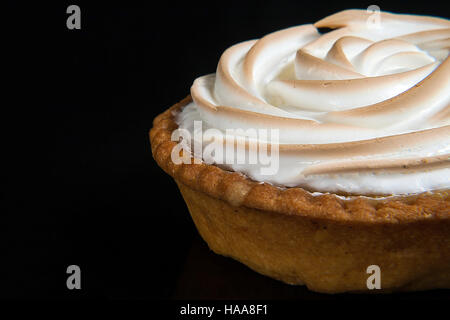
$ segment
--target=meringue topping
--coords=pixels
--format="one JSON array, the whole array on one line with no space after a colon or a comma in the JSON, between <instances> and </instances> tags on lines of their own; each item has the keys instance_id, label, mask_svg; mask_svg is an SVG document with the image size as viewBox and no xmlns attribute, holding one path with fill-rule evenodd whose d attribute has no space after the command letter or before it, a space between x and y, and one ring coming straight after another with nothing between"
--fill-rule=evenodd
<instances>
[{"instance_id":1,"label":"meringue topping","mask_svg":"<svg viewBox=\"0 0 450 320\"><path fill-rule=\"evenodd\" d=\"M239 43L227 49L220 58L216 73L197 78L191 89L192 102L177 117L178 127L193 130L193 120L201 120L207 128L214 128L224 132L228 129L279 129L280 169L276 175L264 176L260 174L257 165L228 165L229 169L244 173L252 179L289 187L300 186L312 191L366 194L399 194L414 193L450 188L450 61L448 57L450 46L450 21L442 18L386 13L381 11L378 28L367 22L371 14L363 10L346 10L322 19L314 24L298 26L272 33L259 39ZM317 28L335 29L322 35Z\"/></svg>"}]
</instances>

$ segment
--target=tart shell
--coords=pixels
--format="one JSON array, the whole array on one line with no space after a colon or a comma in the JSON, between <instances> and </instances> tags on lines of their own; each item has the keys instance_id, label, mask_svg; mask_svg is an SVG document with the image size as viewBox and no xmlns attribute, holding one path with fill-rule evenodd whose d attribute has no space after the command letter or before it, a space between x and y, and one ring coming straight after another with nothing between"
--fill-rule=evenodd
<instances>
[{"instance_id":1,"label":"tart shell","mask_svg":"<svg viewBox=\"0 0 450 320\"><path fill-rule=\"evenodd\" d=\"M210 164L174 164L171 159L171 151L178 141L171 141L171 133L178 127L175 121L175 114L192 99L188 96L155 118L150 133L150 139L153 156L160 167L175 179L200 234L214 252L234 258L260 273L290 284L305 285L311 290L324 293L357 292L368 292L367 281L371 274L366 272L369 265L378 265L381 271L381 289L371 292L412 291L442 288L450 288L450 191L428 192L416 195L377 198L366 196L353 196L343 197L332 194L313 195L302 188L282 188L254 181L239 173L227 171Z\"/></svg>"}]
</instances>

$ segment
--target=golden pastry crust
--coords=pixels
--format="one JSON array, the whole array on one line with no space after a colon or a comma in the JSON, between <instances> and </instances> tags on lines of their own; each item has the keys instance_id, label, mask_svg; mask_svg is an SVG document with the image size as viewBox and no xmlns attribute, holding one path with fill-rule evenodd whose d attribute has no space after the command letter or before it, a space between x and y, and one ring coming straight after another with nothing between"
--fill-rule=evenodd
<instances>
[{"instance_id":1,"label":"golden pastry crust","mask_svg":"<svg viewBox=\"0 0 450 320\"><path fill-rule=\"evenodd\" d=\"M171 133L178 127L174 120L174 114L192 100L190 95L155 118L150 133L152 153L159 166L176 180L198 230L211 249L218 253L235 258L256 271L291 284L306 284L310 290L331 293L353 291L366 291L367 267L373 264L381 268L381 291L404 290L422 290L434 288L450 288L450 191L429 192L416 195L381 198L354 196L343 198L333 194L314 195L301 188L281 188L265 183L256 182L237 172L230 172L213 165L203 164L174 164L171 159L171 152L177 141L171 141Z\"/></svg>"}]
</instances>

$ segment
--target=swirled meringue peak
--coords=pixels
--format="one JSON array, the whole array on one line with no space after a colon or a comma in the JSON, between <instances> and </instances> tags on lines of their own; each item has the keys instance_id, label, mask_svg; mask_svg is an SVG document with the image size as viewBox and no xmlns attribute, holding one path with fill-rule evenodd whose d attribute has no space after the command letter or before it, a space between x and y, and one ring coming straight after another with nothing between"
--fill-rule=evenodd
<instances>
[{"instance_id":1,"label":"swirled meringue peak","mask_svg":"<svg viewBox=\"0 0 450 320\"><path fill-rule=\"evenodd\" d=\"M340 194L397 195L450 188L450 61L448 57L450 46L450 20L441 18L380 12L377 25L369 22L371 14L364 10L347 10L332 15L312 24L298 26L268 34L260 39L239 43L227 49L221 56L216 73L196 78L191 89L192 102L177 115L178 126L194 134L194 121L202 121L202 130L211 129L225 133L225 140L240 133L231 133L230 129L255 129L278 130L277 143L271 142L272 149L279 151L279 168L275 174L263 174L259 164L231 163L223 165L227 169L243 173L254 180L287 187L299 186L313 192L332 192ZM332 28L328 33L320 33L318 28ZM203 153L194 156L205 159Z\"/></svg>"}]
</instances>

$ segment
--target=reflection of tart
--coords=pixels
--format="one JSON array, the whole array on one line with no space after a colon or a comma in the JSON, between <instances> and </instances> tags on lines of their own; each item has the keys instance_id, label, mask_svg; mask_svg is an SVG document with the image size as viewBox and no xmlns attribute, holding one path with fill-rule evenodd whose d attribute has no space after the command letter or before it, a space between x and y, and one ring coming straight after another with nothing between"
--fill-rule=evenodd
<instances>
[{"instance_id":1,"label":"reflection of tart","mask_svg":"<svg viewBox=\"0 0 450 320\"><path fill-rule=\"evenodd\" d=\"M214 252L235 258L258 272L291 284L306 284L311 291L330 292L367 291L368 267L375 264L381 270L381 291L450 288L450 157L448 153L450 134L448 38L450 34L450 22L443 19L382 13L374 20L378 25L371 24L365 11L352 10L339 13L319 21L315 27L339 28L321 36L312 24L272 33L258 41L249 41L230 48L222 56L216 74L198 78L191 89L191 95L156 118L150 134L153 155L159 165L176 180L200 234ZM278 141L269 143L270 151L279 150L279 169L271 175L260 174L263 165L231 162L221 163L217 153L207 160L204 145L199 150L191 147L196 143L193 122L201 120L204 128L214 128L219 133L231 129L278 129ZM176 129L183 129L192 134L183 151L179 152L179 142L171 140ZM221 136L222 142L242 135L242 131ZM182 164L174 160L173 154L192 160ZM250 156L249 141L238 152Z\"/></svg>"}]
</instances>

